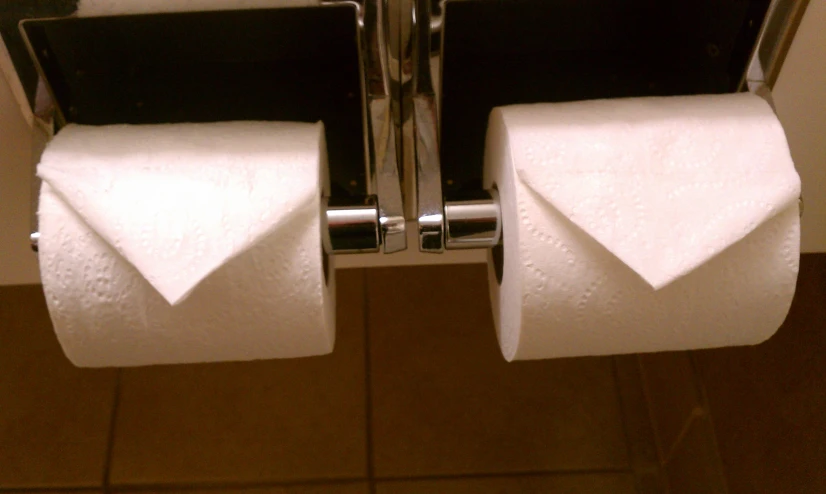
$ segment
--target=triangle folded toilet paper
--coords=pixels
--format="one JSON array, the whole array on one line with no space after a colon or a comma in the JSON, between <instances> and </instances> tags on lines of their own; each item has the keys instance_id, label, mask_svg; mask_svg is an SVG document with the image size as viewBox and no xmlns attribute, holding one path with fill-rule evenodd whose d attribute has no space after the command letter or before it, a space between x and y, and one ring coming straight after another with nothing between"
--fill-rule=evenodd
<instances>
[{"instance_id":1,"label":"triangle folded toilet paper","mask_svg":"<svg viewBox=\"0 0 826 494\"><path fill-rule=\"evenodd\" d=\"M44 290L55 330L66 355L78 366L118 366L310 356L332 352L335 332L334 269L321 261L321 189L326 183L326 156L322 124L259 122L228 122L207 124L117 125L99 127L70 125L60 131L45 150L37 171L42 180L39 215L40 227L39 256Z\"/></svg>"},{"instance_id":2,"label":"triangle folded toilet paper","mask_svg":"<svg viewBox=\"0 0 826 494\"><path fill-rule=\"evenodd\" d=\"M485 161L485 184L499 190L504 225L501 282L491 266L491 297L500 345L507 360L679 350L759 343L771 336L785 319L794 293L799 260L799 178L794 168L782 128L768 103L751 94L644 98L514 106L495 109L490 118Z\"/></svg>"}]
</instances>

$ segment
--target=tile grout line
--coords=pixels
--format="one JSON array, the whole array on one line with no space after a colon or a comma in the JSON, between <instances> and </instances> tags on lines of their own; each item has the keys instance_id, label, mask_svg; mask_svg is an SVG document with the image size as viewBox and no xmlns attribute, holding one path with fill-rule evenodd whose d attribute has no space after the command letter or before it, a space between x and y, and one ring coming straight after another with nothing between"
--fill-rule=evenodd
<instances>
[{"instance_id":1,"label":"tile grout line","mask_svg":"<svg viewBox=\"0 0 826 494\"><path fill-rule=\"evenodd\" d=\"M371 374L371 357L369 312L368 281L367 270L362 268L362 280L363 286L362 293L363 301L362 299L364 339L364 346L365 358L364 362L365 382L365 424L366 432L365 436L367 467L367 477L369 490L370 494L376 494L376 489L373 456L372 417L372 397Z\"/></svg>"},{"instance_id":2,"label":"tile grout line","mask_svg":"<svg viewBox=\"0 0 826 494\"><path fill-rule=\"evenodd\" d=\"M664 455L662 448L661 439L659 433L655 415L652 406L652 400L651 393L641 354L636 354L636 361L641 381L643 394L645 401L645 405L651 422L654 438L654 442L658 457L657 459L660 466L661 480L664 490L664 494L671 494L671 486L668 473L663 461Z\"/></svg>"},{"instance_id":3,"label":"tile grout line","mask_svg":"<svg viewBox=\"0 0 826 494\"><path fill-rule=\"evenodd\" d=\"M612 376L614 383L618 405L619 413L622 424L623 435L625 439L625 443L630 466L632 471L634 470L634 461L635 455L631 446L630 434L628 429L627 418L627 414L625 408L625 401L622 395L621 388L619 381L619 373L617 360L617 356L611 356L611 362Z\"/></svg>"},{"instance_id":4,"label":"tile grout line","mask_svg":"<svg viewBox=\"0 0 826 494\"><path fill-rule=\"evenodd\" d=\"M116 488L118 493L167 491L176 492L223 491L263 489L278 487L295 487L334 486L353 484L361 484L365 483L365 478L326 478L324 479L306 480L279 482L242 481L232 482L211 482L185 481L165 483L125 484L119 484ZM0 493L16 494L27 493L41 493L45 494L78 492L86 494L99 492L99 486L45 486L27 487L0 487Z\"/></svg>"},{"instance_id":5,"label":"tile grout line","mask_svg":"<svg viewBox=\"0 0 826 494\"><path fill-rule=\"evenodd\" d=\"M0 492L3 493L15 494L26 493L37 493L52 494L56 492L63 494L64 493L72 493L76 492L81 493L97 492L98 486L59 486L55 487L49 486L44 486L28 487L24 486L22 487L0 487Z\"/></svg>"},{"instance_id":6,"label":"tile grout line","mask_svg":"<svg viewBox=\"0 0 826 494\"><path fill-rule=\"evenodd\" d=\"M620 417L622 425L623 434L625 441L626 449L628 456L629 464L634 480L635 486L639 491L639 478L636 466L636 454L634 448L632 447L630 433L629 434L628 415L625 409L625 401L620 384L617 356L611 356L612 377L614 382Z\"/></svg>"},{"instance_id":7,"label":"tile grout line","mask_svg":"<svg viewBox=\"0 0 826 494\"><path fill-rule=\"evenodd\" d=\"M662 442L658 432L659 428L655 414L652 408L652 399L647 377L641 356L637 353L637 364L639 371L642 385L642 389L645 400L645 404L649 415L654 433L654 441L658 456L658 460L661 465L664 465L665 454L663 450Z\"/></svg>"},{"instance_id":8,"label":"tile grout line","mask_svg":"<svg viewBox=\"0 0 826 494\"><path fill-rule=\"evenodd\" d=\"M723 463L722 456L719 449L719 443L717 439L717 432L711 412L707 389L699 371L699 365L696 359L697 352L689 352L689 362L694 382L697 388L704 413L703 418L709 422L711 433L711 442L714 450L713 455L716 461L715 470L717 470L719 475L722 480L723 494L729 494L728 480Z\"/></svg>"},{"instance_id":9,"label":"tile grout line","mask_svg":"<svg viewBox=\"0 0 826 494\"><path fill-rule=\"evenodd\" d=\"M375 479L381 481L406 482L451 480L480 479L514 478L529 477L559 477L583 475L606 475L629 474L633 473L630 469L624 468L606 468L604 469L591 469L551 470L520 471L504 472L475 473L443 474L412 476L388 476Z\"/></svg>"},{"instance_id":10,"label":"tile grout line","mask_svg":"<svg viewBox=\"0 0 826 494\"><path fill-rule=\"evenodd\" d=\"M361 484L365 482L365 478L325 478L321 479L311 479L292 481L248 481L244 480L238 481L188 481L184 480L171 482L136 484L118 484L116 488L118 493L139 492L156 492L160 491L183 492L222 491L251 490L259 489L326 486L336 486L352 484ZM52 492L54 488L41 488L37 490L28 489L27 491L47 491ZM64 488L58 488L61 492ZM15 493L23 491L15 490Z\"/></svg>"},{"instance_id":11,"label":"tile grout line","mask_svg":"<svg viewBox=\"0 0 826 494\"><path fill-rule=\"evenodd\" d=\"M690 378L693 390L701 403L699 407L695 405L684 422L673 443L669 446L667 451L663 451L662 463L664 466L670 463L680 448L696 420L703 418L703 416L708 414L708 408L704 402L703 391L699 383L697 373L693 361L692 354L688 351L685 352L689 365Z\"/></svg>"},{"instance_id":12,"label":"tile grout line","mask_svg":"<svg viewBox=\"0 0 826 494\"><path fill-rule=\"evenodd\" d=\"M669 464L676 454L689 432L696 419L700 418L707 413L707 408L703 403L703 393L698 383L697 374L693 364L693 359L691 353L686 350L686 355L689 365L690 378L693 390L701 403L699 407L694 406L689 414L685 419L681 428L673 442L669 447L667 451L663 451L662 464L665 465Z\"/></svg>"},{"instance_id":13,"label":"tile grout line","mask_svg":"<svg viewBox=\"0 0 826 494\"><path fill-rule=\"evenodd\" d=\"M663 465L668 465L677 453L685 438L689 432L696 419L702 416L694 409L685 420L678 434L663 460Z\"/></svg>"},{"instance_id":14,"label":"tile grout line","mask_svg":"<svg viewBox=\"0 0 826 494\"><path fill-rule=\"evenodd\" d=\"M110 492L110 487L111 465L113 457L117 417L120 403L122 368L116 370L116 375L112 409L110 417L107 446L105 454L103 469L102 488L104 493Z\"/></svg>"},{"instance_id":15,"label":"tile grout line","mask_svg":"<svg viewBox=\"0 0 826 494\"><path fill-rule=\"evenodd\" d=\"M117 491L122 493L133 492L137 493L144 492L168 491L173 492L218 491L237 489L260 489L278 487L330 486L335 485L364 483L366 479L360 478L326 478L321 479L280 482L239 481L235 482L179 482L135 484L123 484L117 486ZM423 475L419 476L388 476L372 480L402 482L431 481L473 479L518 478L523 477L560 477L582 475L606 475L631 473L628 469L610 468L606 469L560 470L545 470L510 472ZM97 489L93 487L47 487L26 487L20 488L0 487L0 493L50 493L55 491L66 492L89 492Z\"/></svg>"}]
</instances>

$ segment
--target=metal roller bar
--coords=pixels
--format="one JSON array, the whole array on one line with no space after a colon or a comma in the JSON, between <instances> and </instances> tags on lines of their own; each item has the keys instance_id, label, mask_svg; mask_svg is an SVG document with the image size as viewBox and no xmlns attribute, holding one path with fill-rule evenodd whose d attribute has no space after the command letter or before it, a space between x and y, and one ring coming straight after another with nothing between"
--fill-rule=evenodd
<instances>
[{"instance_id":1,"label":"metal roller bar","mask_svg":"<svg viewBox=\"0 0 826 494\"><path fill-rule=\"evenodd\" d=\"M325 4L351 4L356 7L363 80L363 99L366 105L364 134L368 157L368 193L378 196L378 203L382 250L385 254L406 250L406 240L404 210L398 165L395 125L392 110L393 98L390 91L389 56L390 41L389 36L389 0L332 0Z\"/></svg>"},{"instance_id":2,"label":"metal roller bar","mask_svg":"<svg viewBox=\"0 0 826 494\"><path fill-rule=\"evenodd\" d=\"M366 198L359 204L350 203L342 204L333 198L326 198L322 199L326 212L325 216L326 222L322 229L324 251L330 254L370 253L380 251L380 226L378 205L375 197L371 196Z\"/></svg>"},{"instance_id":3,"label":"metal roller bar","mask_svg":"<svg viewBox=\"0 0 826 494\"><path fill-rule=\"evenodd\" d=\"M445 201L444 212L446 227L446 236L445 247L450 250L457 249L492 248L496 246L500 240L502 228L501 214L497 190L482 190L465 197Z\"/></svg>"}]
</instances>

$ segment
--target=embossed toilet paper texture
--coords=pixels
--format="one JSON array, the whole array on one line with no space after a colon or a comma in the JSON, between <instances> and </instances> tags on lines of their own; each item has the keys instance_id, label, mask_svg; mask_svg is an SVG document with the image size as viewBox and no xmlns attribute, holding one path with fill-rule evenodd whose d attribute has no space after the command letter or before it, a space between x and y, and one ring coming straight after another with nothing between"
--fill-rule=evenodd
<instances>
[{"instance_id":1,"label":"embossed toilet paper texture","mask_svg":"<svg viewBox=\"0 0 826 494\"><path fill-rule=\"evenodd\" d=\"M798 181L783 132L769 105L753 94L733 95L630 99L519 106L496 109L491 116L486 153L486 185L499 188L504 222L504 276L499 286L491 269L491 294L500 345L508 360L661 351L760 343L773 334L785 318L794 293L799 257Z\"/></svg>"},{"instance_id":2,"label":"embossed toilet paper texture","mask_svg":"<svg viewBox=\"0 0 826 494\"><path fill-rule=\"evenodd\" d=\"M68 357L78 366L119 366L308 356L331 352L334 341L334 270L326 284L321 257L320 185L327 165L321 124L232 122L228 123L97 127L67 126L50 143L37 170L43 181L40 206L40 262L45 294L56 333Z\"/></svg>"}]
</instances>

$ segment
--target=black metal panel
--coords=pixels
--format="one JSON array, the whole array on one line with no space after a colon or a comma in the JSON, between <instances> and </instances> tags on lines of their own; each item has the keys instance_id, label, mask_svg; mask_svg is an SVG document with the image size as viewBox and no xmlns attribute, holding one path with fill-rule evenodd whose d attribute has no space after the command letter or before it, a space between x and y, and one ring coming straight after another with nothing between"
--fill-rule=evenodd
<instances>
[{"instance_id":1,"label":"black metal panel","mask_svg":"<svg viewBox=\"0 0 826 494\"><path fill-rule=\"evenodd\" d=\"M361 90L355 12L352 6L339 7L206 12L28 21L23 25L67 122L95 125L247 120L325 122L333 194L364 194L364 155Z\"/></svg>"},{"instance_id":2,"label":"black metal panel","mask_svg":"<svg viewBox=\"0 0 826 494\"><path fill-rule=\"evenodd\" d=\"M54 31L39 23L30 27L31 36L55 58L43 61L50 80L63 81L55 86L68 120L89 123L250 119L325 121L334 181L340 192L360 193L364 190L363 147L353 12L342 9L304 9L176 14L56 21ZM506 104L614 97L728 92L736 89L770 0L491 0L448 2L446 8L441 141L444 190L479 189L487 118L492 107ZM16 31L17 19L71 14L77 0L0 0L0 29L31 100L36 79Z\"/></svg>"},{"instance_id":3,"label":"black metal panel","mask_svg":"<svg viewBox=\"0 0 826 494\"><path fill-rule=\"evenodd\" d=\"M22 20L36 18L57 17L68 16L76 12L78 0L0 0L0 33L12 59L19 78L23 86L30 104L34 101L34 97L37 84L37 74L18 29L18 23Z\"/></svg>"},{"instance_id":4,"label":"black metal panel","mask_svg":"<svg viewBox=\"0 0 826 494\"><path fill-rule=\"evenodd\" d=\"M511 104L568 101L602 98L732 92L736 90L769 3L765 0L492 0L475 2L447 2L445 18L441 124L442 176L446 193L480 189L485 136L488 116L493 107Z\"/></svg>"}]
</instances>

